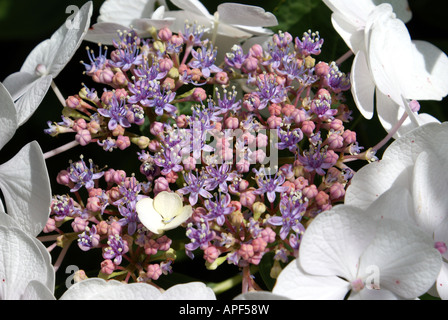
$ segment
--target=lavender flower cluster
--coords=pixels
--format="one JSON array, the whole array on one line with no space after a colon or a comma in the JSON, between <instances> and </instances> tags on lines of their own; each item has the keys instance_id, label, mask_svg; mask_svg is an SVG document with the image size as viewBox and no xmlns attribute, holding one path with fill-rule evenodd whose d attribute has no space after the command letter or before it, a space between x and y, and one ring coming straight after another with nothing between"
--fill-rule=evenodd
<instances>
[{"instance_id":1,"label":"lavender flower cluster","mask_svg":"<svg viewBox=\"0 0 448 320\"><path fill-rule=\"evenodd\" d=\"M104 85L103 92L84 86L79 93L68 98L61 122L49 122L48 134L73 133L77 142L82 145L95 143L105 151L126 150L137 156L141 164L139 170L140 176L113 169L102 171L91 163L87 165L83 158L61 171L57 182L70 188L71 195L55 195L46 232L60 232L65 239L76 240L81 250L102 249L101 275L126 275L137 281L157 280L160 275L170 273L176 257L169 234L155 234L145 228L139 221L135 206L142 197L154 197L162 191L176 192L183 196L184 204L193 206L193 214L183 225L185 232L184 248L190 258L201 253L209 270L225 262L244 268L259 264L267 252L274 252L275 266L296 256L305 227L315 216L342 201L353 171L343 162L364 149L357 144L356 133L345 128L351 117L343 95L350 87L349 77L338 69L336 63L316 62L315 56L320 54L323 42L318 33L309 31L294 39L288 32L275 34L266 46L255 44L245 52L241 45L234 45L222 63L216 62L217 50L208 39L203 39L203 29L195 24L186 24L184 31L174 35L168 28L154 31L152 38L142 39L133 32L119 33L112 52L100 46L98 54L88 48L88 62L83 62L86 75L99 85ZM70 221L74 233L63 234L60 225ZM84 187L88 192L87 201L83 200L80 192ZM273 267L271 276L275 277L280 271Z\"/></svg>"}]
</instances>

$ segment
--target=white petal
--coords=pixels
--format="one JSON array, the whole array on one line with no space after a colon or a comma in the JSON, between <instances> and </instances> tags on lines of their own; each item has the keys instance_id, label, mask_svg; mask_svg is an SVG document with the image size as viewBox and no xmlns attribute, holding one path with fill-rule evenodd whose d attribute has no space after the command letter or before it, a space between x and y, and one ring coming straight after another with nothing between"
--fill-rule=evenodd
<instances>
[{"instance_id":1,"label":"white petal","mask_svg":"<svg viewBox=\"0 0 448 320\"><path fill-rule=\"evenodd\" d=\"M360 260L359 274L358 276L362 278L379 276L379 287L388 290L402 297L408 299L416 298L425 293L434 283L442 266L442 262L440 254L434 247L433 240L420 229L411 224L400 221L390 220L383 219L381 222L376 235L370 246L364 252Z\"/></svg>"},{"instance_id":2,"label":"white petal","mask_svg":"<svg viewBox=\"0 0 448 320\"><path fill-rule=\"evenodd\" d=\"M132 25L136 28L137 32L140 37L143 37L144 33L149 35L148 29L149 31L152 26L158 30L164 28L170 28L172 24L173 24L175 19L173 18L167 17L169 18L157 19L137 19L133 20Z\"/></svg>"},{"instance_id":3,"label":"white petal","mask_svg":"<svg viewBox=\"0 0 448 320\"><path fill-rule=\"evenodd\" d=\"M35 140L25 146L10 160L0 166L0 187L5 199L7 211L19 224L21 229L33 236L37 236L42 231L46 224L50 213L51 197L51 191L48 173L43 155L39 145Z\"/></svg>"},{"instance_id":4,"label":"white petal","mask_svg":"<svg viewBox=\"0 0 448 320\"><path fill-rule=\"evenodd\" d=\"M352 66L351 73L351 89L356 105L363 116L367 119L371 119L373 115L374 109L374 100L375 84L372 79L365 55L364 51L358 51L355 56Z\"/></svg>"},{"instance_id":5,"label":"white petal","mask_svg":"<svg viewBox=\"0 0 448 320\"><path fill-rule=\"evenodd\" d=\"M369 206L365 212L376 219L394 219L394 220L412 223L414 220L414 208L413 201L410 190L405 186L397 184L393 186L385 192L375 201Z\"/></svg>"},{"instance_id":6,"label":"white petal","mask_svg":"<svg viewBox=\"0 0 448 320\"><path fill-rule=\"evenodd\" d=\"M349 283L336 276L320 276L307 273L301 268L297 260L293 260L281 271L272 292L273 294L294 300L336 300L342 300L350 289Z\"/></svg>"},{"instance_id":7,"label":"white petal","mask_svg":"<svg viewBox=\"0 0 448 320\"><path fill-rule=\"evenodd\" d=\"M35 74L36 68L40 63L45 66L48 74L55 78L73 56L81 43L88 29L93 8L91 0L82 6L73 18L73 21L67 21L48 39L42 42L32 50L26 59L20 71L27 72L31 74Z\"/></svg>"},{"instance_id":8,"label":"white petal","mask_svg":"<svg viewBox=\"0 0 448 320\"><path fill-rule=\"evenodd\" d=\"M50 70L50 74L55 78L63 68L64 68L74 55L81 44L87 32L90 25L90 19L92 14L93 8L92 0L85 3L75 15L70 27L66 32L65 36L63 39L62 43L59 44L59 48L55 57L51 64ZM60 28L67 28L65 24Z\"/></svg>"},{"instance_id":9,"label":"white petal","mask_svg":"<svg viewBox=\"0 0 448 320\"><path fill-rule=\"evenodd\" d=\"M183 207L180 212L177 213L176 217L169 222L164 225L163 230L170 230L176 228L190 218L193 212L192 206L188 205L184 207Z\"/></svg>"},{"instance_id":10,"label":"white petal","mask_svg":"<svg viewBox=\"0 0 448 320\"><path fill-rule=\"evenodd\" d=\"M354 27L358 29L362 29L365 25L367 19L370 13L375 7L375 5L372 0L359 0L355 1L345 0L322 0L332 11L343 15L344 19Z\"/></svg>"},{"instance_id":11,"label":"white petal","mask_svg":"<svg viewBox=\"0 0 448 320\"><path fill-rule=\"evenodd\" d=\"M192 282L188 283L175 285L166 290L158 299L163 300L216 300L216 297L212 289L208 287L202 282Z\"/></svg>"},{"instance_id":12,"label":"white petal","mask_svg":"<svg viewBox=\"0 0 448 320\"><path fill-rule=\"evenodd\" d=\"M358 170L354 176L346 192L345 199L345 204L346 204L358 207L362 209L366 209L385 192L391 188L395 184L397 187L401 185L404 188L409 187L412 180L412 165L399 160L383 160L378 162L374 162L367 165Z\"/></svg>"},{"instance_id":13,"label":"white petal","mask_svg":"<svg viewBox=\"0 0 448 320\"><path fill-rule=\"evenodd\" d=\"M398 300L401 298L389 290L381 289L383 290L368 289L364 289L358 292L352 292L348 298L348 300Z\"/></svg>"},{"instance_id":14,"label":"white petal","mask_svg":"<svg viewBox=\"0 0 448 320\"><path fill-rule=\"evenodd\" d=\"M384 3L389 3L392 5L394 13L396 14L397 18L401 20L405 23L409 22L411 20L412 16L412 12L409 6L408 0L377 0L375 4L379 4L379 2Z\"/></svg>"},{"instance_id":15,"label":"white petal","mask_svg":"<svg viewBox=\"0 0 448 320\"><path fill-rule=\"evenodd\" d=\"M339 205L334 207L330 210L320 214L313 220L306 230L303 236L299 251L299 260L301 265L305 272L315 275L324 276L339 276L349 280L354 280L357 272L359 257L374 236L375 228L374 220L362 214L360 209L346 205Z\"/></svg>"},{"instance_id":16,"label":"white petal","mask_svg":"<svg viewBox=\"0 0 448 320\"><path fill-rule=\"evenodd\" d=\"M4 85L0 83L0 99L1 103L0 116L0 126L1 130L0 141L0 151L9 140L13 137L17 129L18 125L17 120L16 109L12 98L7 90Z\"/></svg>"},{"instance_id":17,"label":"white petal","mask_svg":"<svg viewBox=\"0 0 448 320\"><path fill-rule=\"evenodd\" d=\"M3 82L3 84L10 94L13 100L15 101L21 97L28 89L33 82L39 78L35 73L31 74L27 72L15 72L7 77Z\"/></svg>"},{"instance_id":18,"label":"white petal","mask_svg":"<svg viewBox=\"0 0 448 320\"><path fill-rule=\"evenodd\" d=\"M139 219L144 226L149 230L154 233L159 234L163 232L164 223L162 221L162 217L155 209L153 203L153 199L149 198L144 198L138 201L136 205L136 210L138 214Z\"/></svg>"},{"instance_id":19,"label":"white petal","mask_svg":"<svg viewBox=\"0 0 448 320\"><path fill-rule=\"evenodd\" d=\"M100 9L100 14L97 20L98 24L104 22L120 24L127 27L130 27L131 23L134 19L145 18L150 18L154 11L155 0L135 0L131 1L125 0L108 0L103 3Z\"/></svg>"},{"instance_id":20,"label":"white petal","mask_svg":"<svg viewBox=\"0 0 448 320\"><path fill-rule=\"evenodd\" d=\"M20 299L30 281L37 280L46 286L50 291L54 290L55 273L53 267L49 262L42 254L42 250L37 246L35 240L24 233L21 229L0 226L0 241L2 244L0 248L0 298L5 299Z\"/></svg>"},{"instance_id":21,"label":"white petal","mask_svg":"<svg viewBox=\"0 0 448 320\"><path fill-rule=\"evenodd\" d=\"M40 282L35 280L31 280L26 288L24 293L21 297L21 299L26 300L54 300L56 299L53 293L44 285Z\"/></svg>"},{"instance_id":22,"label":"white petal","mask_svg":"<svg viewBox=\"0 0 448 320\"><path fill-rule=\"evenodd\" d=\"M384 4L377 7L373 12L369 19L371 26L366 28L366 33L370 34L367 57L370 68L375 84L380 91L400 105L402 101L401 95L403 86L399 81L407 76L407 70L412 67L412 55L408 54L409 50L410 38L407 28L401 20L395 18L390 5Z\"/></svg>"},{"instance_id":23,"label":"white petal","mask_svg":"<svg viewBox=\"0 0 448 320\"><path fill-rule=\"evenodd\" d=\"M129 27L115 23L111 22L100 22L93 25L88 31L84 39L91 42L100 43L106 45L112 45L114 39L117 40L119 39L118 30L125 31L132 31Z\"/></svg>"},{"instance_id":24,"label":"white petal","mask_svg":"<svg viewBox=\"0 0 448 320\"><path fill-rule=\"evenodd\" d=\"M26 122L34 113L37 109L45 97L50 87L53 80L51 76L47 75L39 78L32 83L27 89L23 96L16 102L17 116L18 125L20 126Z\"/></svg>"},{"instance_id":25,"label":"white petal","mask_svg":"<svg viewBox=\"0 0 448 320\"><path fill-rule=\"evenodd\" d=\"M180 10L174 11L169 11L165 13L165 18L173 18L175 19L173 23L170 28L174 32L184 32L185 27L185 23L187 20L190 24L192 23L196 23L196 25L201 26L206 31L210 31L213 26L212 17L206 17L203 15L190 11Z\"/></svg>"},{"instance_id":26,"label":"white petal","mask_svg":"<svg viewBox=\"0 0 448 320\"><path fill-rule=\"evenodd\" d=\"M413 41L410 45L411 50L410 54L413 53L413 62L409 69L410 72L409 77L403 78L407 81L402 84L406 87L405 97L409 99L422 100L442 100L448 93L448 58L446 54L438 48L430 43L425 41Z\"/></svg>"},{"instance_id":27,"label":"white petal","mask_svg":"<svg viewBox=\"0 0 448 320\"><path fill-rule=\"evenodd\" d=\"M404 107L400 104L398 104L389 96L388 96L377 89L376 92L376 105L377 109L378 117L384 129L388 132L401 120L406 111ZM394 138L397 138L406 133L418 127L419 125L414 115L411 117L407 117L400 127L396 134L395 133Z\"/></svg>"},{"instance_id":28,"label":"white petal","mask_svg":"<svg viewBox=\"0 0 448 320\"><path fill-rule=\"evenodd\" d=\"M438 159L436 155L429 152L425 151L420 154L416 160L414 168L413 191L413 196L415 212L415 217L418 226L427 232L432 235L434 231L448 216L448 199L446 192L448 189L448 178L446 169L441 163L442 159Z\"/></svg>"},{"instance_id":29,"label":"white petal","mask_svg":"<svg viewBox=\"0 0 448 320\"><path fill-rule=\"evenodd\" d=\"M444 300L448 300L448 264L445 262L443 262L439 275L437 279L436 286L437 292L441 299Z\"/></svg>"},{"instance_id":30,"label":"white petal","mask_svg":"<svg viewBox=\"0 0 448 320\"><path fill-rule=\"evenodd\" d=\"M350 49L354 52L360 51L361 50L365 50L364 43L364 31L362 28L358 27L347 20L344 15L338 12L334 12L331 17L331 21L334 28L342 38Z\"/></svg>"},{"instance_id":31,"label":"white petal","mask_svg":"<svg viewBox=\"0 0 448 320\"><path fill-rule=\"evenodd\" d=\"M228 2L226 3L222 3L218 5L217 10L219 14L219 20L225 23L234 24L257 27L263 27L276 26L278 22L275 16L271 13L266 11L262 8L257 6L247 5L236 3L232 3Z\"/></svg>"},{"instance_id":32,"label":"white petal","mask_svg":"<svg viewBox=\"0 0 448 320\"><path fill-rule=\"evenodd\" d=\"M72 285L61 297L60 300L155 300L161 296L161 292L152 285L144 283L135 283L127 284L114 280L105 281L104 279L96 278L88 278Z\"/></svg>"},{"instance_id":33,"label":"white petal","mask_svg":"<svg viewBox=\"0 0 448 320\"><path fill-rule=\"evenodd\" d=\"M161 191L163 192L158 193L154 200L153 205L155 210L162 216L164 220L168 221L172 219L179 214L182 209L183 205L182 199L177 193L173 192Z\"/></svg>"},{"instance_id":34,"label":"white petal","mask_svg":"<svg viewBox=\"0 0 448 320\"><path fill-rule=\"evenodd\" d=\"M181 9L186 10L184 11L189 11L198 15L203 16L209 20L213 20L213 16L211 15L207 9L200 1L196 0L171 0L172 3Z\"/></svg>"}]
</instances>

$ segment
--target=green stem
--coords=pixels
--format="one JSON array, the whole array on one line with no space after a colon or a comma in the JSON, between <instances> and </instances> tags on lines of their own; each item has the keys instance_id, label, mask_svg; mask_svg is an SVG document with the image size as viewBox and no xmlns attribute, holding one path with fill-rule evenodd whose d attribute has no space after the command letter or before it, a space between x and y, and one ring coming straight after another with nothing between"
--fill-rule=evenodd
<instances>
[{"instance_id":1,"label":"green stem","mask_svg":"<svg viewBox=\"0 0 448 320\"><path fill-rule=\"evenodd\" d=\"M228 279L218 283L209 283L208 286L213 290L216 295L224 292L228 290L241 283L242 281L242 274L238 274Z\"/></svg>"}]
</instances>

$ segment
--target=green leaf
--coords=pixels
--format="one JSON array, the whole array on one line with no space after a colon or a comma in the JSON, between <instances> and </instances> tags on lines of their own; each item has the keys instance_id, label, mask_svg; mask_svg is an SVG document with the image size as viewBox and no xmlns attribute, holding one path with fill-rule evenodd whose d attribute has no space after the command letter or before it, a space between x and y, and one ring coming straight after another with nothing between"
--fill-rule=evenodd
<instances>
[{"instance_id":1,"label":"green leaf","mask_svg":"<svg viewBox=\"0 0 448 320\"><path fill-rule=\"evenodd\" d=\"M260 260L259 268L259 272L264 283L269 291L272 291L276 281L276 279L272 278L270 275L271 270L274 264L274 252L269 252L265 254L264 254L261 261Z\"/></svg>"}]
</instances>

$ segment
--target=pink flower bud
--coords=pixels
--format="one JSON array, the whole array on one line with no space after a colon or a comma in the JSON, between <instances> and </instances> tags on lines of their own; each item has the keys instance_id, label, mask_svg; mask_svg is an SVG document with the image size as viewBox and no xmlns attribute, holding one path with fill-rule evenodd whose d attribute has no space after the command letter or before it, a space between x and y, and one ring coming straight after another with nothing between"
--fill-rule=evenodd
<instances>
[{"instance_id":1,"label":"pink flower bud","mask_svg":"<svg viewBox=\"0 0 448 320\"><path fill-rule=\"evenodd\" d=\"M268 109L271 116L277 116L281 115L282 111L282 109L281 105L273 103L269 105Z\"/></svg>"},{"instance_id":2,"label":"pink flower bud","mask_svg":"<svg viewBox=\"0 0 448 320\"><path fill-rule=\"evenodd\" d=\"M331 129L335 131L342 131L344 129L343 122L339 119L333 119L330 124L330 129Z\"/></svg>"},{"instance_id":3,"label":"pink flower bud","mask_svg":"<svg viewBox=\"0 0 448 320\"><path fill-rule=\"evenodd\" d=\"M240 196L240 203L244 206L249 208L252 206L256 199L256 195L253 192L253 190L248 190L243 192L242 192Z\"/></svg>"},{"instance_id":4,"label":"pink flower bud","mask_svg":"<svg viewBox=\"0 0 448 320\"><path fill-rule=\"evenodd\" d=\"M282 118L274 116L271 116L267 119L267 123L270 129L275 129L281 126L282 122Z\"/></svg>"},{"instance_id":5,"label":"pink flower bud","mask_svg":"<svg viewBox=\"0 0 448 320\"><path fill-rule=\"evenodd\" d=\"M235 117L228 117L225 121L225 125L227 129L237 129L239 126L239 119Z\"/></svg>"},{"instance_id":6,"label":"pink flower bud","mask_svg":"<svg viewBox=\"0 0 448 320\"><path fill-rule=\"evenodd\" d=\"M203 257L208 263L212 263L219 257L220 253L220 251L214 246L209 246L204 250L204 254Z\"/></svg>"},{"instance_id":7,"label":"pink flower bud","mask_svg":"<svg viewBox=\"0 0 448 320\"><path fill-rule=\"evenodd\" d=\"M307 187L303 188L303 192L302 190L303 195L309 199L315 198L316 197L318 193L318 189L317 189L316 185L312 184L313 185L305 186Z\"/></svg>"},{"instance_id":8,"label":"pink flower bud","mask_svg":"<svg viewBox=\"0 0 448 320\"><path fill-rule=\"evenodd\" d=\"M150 126L150 133L156 136L162 133L163 133L164 129L164 124L160 122L152 122Z\"/></svg>"},{"instance_id":9,"label":"pink flower bud","mask_svg":"<svg viewBox=\"0 0 448 320\"><path fill-rule=\"evenodd\" d=\"M98 234L103 235L109 234L108 233L109 226L107 222L103 220L98 223L96 227L97 229Z\"/></svg>"},{"instance_id":10,"label":"pink flower bud","mask_svg":"<svg viewBox=\"0 0 448 320\"><path fill-rule=\"evenodd\" d=\"M243 71L247 73L251 73L257 70L258 66L258 62L257 58L249 56L247 59L245 59L242 65L242 67Z\"/></svg>"},{"instance_id":11,"label":"pink flower bud","mask_svg":"<svg viewBox=\"0 0 448 320\"><path fill-rule=\"evenodd\" d=\"M118 221L114 221L109 225L108 234L109 235L117 235L121 234L122 228L122 227Z\"/></svg>"},{"instance_id":12,"label":"pink flower bud","mask_svg":"<svg viewBox=\"0 0 448 320\"><path fill-rule=\"evenodd\" d=\"M239 173L249 172L250 166L250 162L244 159L241 160L237 162L239 163L236 163L236 168Z\"/></svg>"},{"instance_id":13,"label":"pink flower bud","mask_svg":"<svg viewBox=\"0 0 448 320\"><path fill-rule=\"evenodd\" d=\"M121 136L119 135L124 135L125 129L125 128L118 124L114 130L112 131L112 135L116 137Z\"/></svg>"},{"instance_id":14,"label":"pink flower bud","mask_svg":"<svg viewBox=\"0 0 448 320\"><path fill-rule=\"evenodd\" d=\"M172 240L170 239L165 235L163 235L163 236L157 239L156 241L159 247L159 250L165 251L169 250L172 243Z\"/></svg>"},{"instance_id":15,"label":"pink flower bud","mask_svg":"<svg viewBox=\"0 0 448 320\"><path fill-rule=\"evenodd\" d=\"M332 133L327 139L327 143L330 149L338 149L343 147L344 139L342 136L336 133Z\"/></svg>"},{"instance_id":16,"label":"pink flower bud","mask_svg":"<svg viewBox=\"0 0 448 320\"><path fill-rule=\"evenodd\" d=\"M316 75L320 77L325 77L329 74L330 68L330 67L327 63L323 62L319 62L319 63L315 65L314 70Z\"/></svg>"},{"instance_id":17,"label":"pink flower bud","mask_svg":"<svg viewBox=\"0 0 448 320\"><path fill-rule=\"evenodd\" d=\"M106 191L106 193L109 198L109 202L112 203L120 199L121 197L121 195L119 191L118 187L112 187L112 188Z\"/></svg>"},{"instance_id":18,"label":"pink flower bud","mask_svg":"<svg viewBox=\"0 0 448 320\"><path fill-rule=\"evenodd\" d=\"M234 211L241 211L242 206L240 202L238 201L232 200L229 205L229 207L233 207L234 209Z\"/></svg>"},{"instance_id":19,"label":"pink flower bud","mask_svg":"<svg viewBox=\"0 0 448 320\"><path fill-rule=\"evenodd\" d=\"M61 170L58 174L56 179L57 183L58 183L65 186L69 186L74 183L70 180L70 173L66 170Z\"/></svg>"},{"instance_id":20,"label":"pink flower bud","mask_svg":"<svg viewBox=\"0 0 448 320\"><path fill-rule=\"evenodd\" d=\"M114 178L115 170L111 168L112 169L110 169L106 171L105 171L103 176L106 182L108 183L112 183L114 182Z\"/></svg>"},{"instance_id":21,"label":"pink flower bud","mask_svg":"<svg viewBox=\"0 0 448 320\"><path fill-rule=\"evenodd\" d=\"M240 191L244 191L248 188L249 184L250 183L246 180L242 179L239 183L239 185L238 183L239 189Z\"/></svg>"},{"instance_id":22,"label":"pink flower bud","mask_svg":"<svg viewBox=\"0 0 448 320\"><path fill-rule=\"evenodd\" d=\"M288 104L286 104L282 109L282 113L286 116L288 117L296 110L294 105Z\"/></svg>"},{"instance_id":23,"label":"pink flower bud","mask_svg":"<svg viewBox=\"0 0 448 320\"><path fill-rule=\"evenodd\" d=\"M199 101L204 101L207 97L206 91L202 88L195 88L192 95L194 101L201 102Z\"/></svg>"},{"instance_id":24,"label":"pink flower bud","mask_svg":"<svg viewBox=\"0 0 448 320\"><path fill-rule=\"evenodd\" d=\"M414 100L413 100L409 102L409 106L412 112L418 112L420 109L420 105L418 101Z\"/></svg>"},{"instance_id":25,"label":"pink flower bud","mask_svg":"<svg viewBox=\"0 0 448 320\"><path fill-rule=\"evenodd\" d=\"M173 172L175 171L170 171L169 173L165 175L166 178L169 183L175 183L177 181L178 177L177 173Z\"/></svg>"},{"instance_id":26,"label":"pink flower bud","mask_svg":"<svg viewBox=\"0 0 448 320\"><path fill-rule=\"evenodd\" d=\"M101 210L101 206L100 201L98 197L90 197L87 199L87 203L86 208L90 211L94 212L98 212Z\"/></svg>"},{"instance_id":27,"label":"pink flower bud","mask_svg":"<svg viewBox=\"0 0 448 320\"><path fill-rule=\"evenodd\" d=\"M218 84L223 85L227 85L229 82L229 78L227 73L223 71L219 72L217 72L214 77L215 83Z\"/></svg>"},{"instance_id":28,"label":"pink flower bud","mask_svg":"<svg viewBox=\"0 0 448 320\"><path fill-rule=\"evenodd\" d=\"M163 191L171 191L170 189L168 180L164 177L158 177L154 182L154 193L157 194Z\"/></svg>"},{"instance_id":29,"label":"pink flower bud","mask_svg":"<svg viewBox=\"0 0 448 320\"><path fill-rule=\"evenodd\" d=\"M323 191L319 191L315 198L316 202L318 206L322 206L328 203L329 201L329 195Z\"/></svg>"},{"instance_id":30,"label":"pink flower bud","mask_svg":"<svg viewBox=\"0 0 448 320\"><path fill-rule=\"evenodd\" d=\"M76 96L69 96L66 100L66 106L73 109L77 109L80 105L80 98Z\"/></svg>"},{"instance_id":31,"label":"pink flower bud","mask_svg":"<svg viewBox=\"0 0 448 320\"><path fill-rule=\"evenodd\" d=\"M166 27L163 28L158 31L158 36L161 41L170 41L173 35L170 29Z\"/></svg>"},{"instance_id":32,"label":"pink flower bud","mask_svg":"<svg viewBox=\"0 0 448 320\"><path fill-rule=\"evenodd\" d=\"M333 200L337 200L342 198L345 194L345 190L344 186L340 183L339 182L335 182L330 188L329 190L330 194L330 199Z\"/></svg>"},{"instance_id":33,"label":"pink flower bud","mask_svg":"<svg viewBox=\"0 0 448 320\"><path fill-rule=\"evenodd\" d=\"M126 179L126 172L123 170L116 170L114 173L114 182L119 185L120 184Z\"/></svg>"},{"instance_id":34,"label":"pink flower bud","mask_svg":"<svg viewBox=\"0 0 448 320\"><path fill-rule=\"evenodd\" d=\"M171 59L167 58L163 58L159 60L159 67L161 72L167 72L173 68L173 61Z\"/></svg>"},{"instance_id":35,"label":"pink flower bud","mask_svg":"<svg viewBox=\"0 0 448 320\"><path fill-rule=\"evenodd\" d=\"M113 85L117 87L123 87L127 85L128 83L126 76L121 72L118 72L113 76L112 81Z\"/></svg>"},{"instance_id":36,"label":"pink flower bud","mask_svg":"<svg viewBox=\"0 0 448 320\"><path fill-rule=\"evenodd\" d=\"M44 233L49 233L54 231L55 229L56 231L56 223L54 219L50 218L49 218L43 230Z\"/></svg>"},{"instance_id":37,"label":"pink flower bud","mask_svg":"<svg viewBox=\"0 0 448 320\"><path fill-rule=\"evenodd\" d=\"M338 154L337 154L332 150L327 150L326 155L324 162L327 163L332 164L330 165L335 165L339 158Z\"/></svg>"},{"instance_id":38,"label":"pink flower bud","mask_svg":"<svg viewBox=\"0 0 448 320\"><path fill-rule=\"evenodd\" d=\"M85 129L79 131L78 132L75 136L75 140L82 146L84 146L90 143L92 139L91 135L89 130Z\"/></svg>"},{"instance_id":39,"label":"pink flower bud","mask_svg":"<svg viewBox=\"0 0 448 320\"><path fill-rule=\"evenodd\" d=\"M72 228L74 232L81 232L85 231L85 230L88 225L88 221L83 219L80 217L75 217L75 218L71 224Z\"/></svg>"},{"instance_id":40,"label":"pink flower bud","mask_svg":"<svg viewBox=\"0 0 448 320\"><path fill-rule=\"evenodd\" d=\"M151 140L148 145L148 149L153 152L157 152L160 148L160 143L156 140Z\"/></svg>"},{"instance_id":41,"label":"pink flower bud","mask_svg":"<svg viewBox=\"0 0 448 320\"><path fill-rule=\"evenodd\" d=\"M345 143L347 144L351 144L356 142L356 132L352 131L347 129L347 131L346 129L342 135L343 138Z\"/></svg>"},{"instance_id":42,"label":"pink flower bud","mask_svg":"<svg viewBox=\"0 0 448 320\"><path fill-rule=\"evenodd\" d=\"M101 273L110 275L111 274L113 273L115 269L115 264L109 259L107 259L102 262L101 263Z\"/></svg>"},{"instance_id":43,"label":"pink flower bud","mask_svg":"<svg viewBox=\"0 0 448 320\"><path fill-rule=\"evenodd\" d=\"M194 170L196 166L196 160L192 157L190 155L190 157L183 159L182 162L183 165L185 170Z\"/></svg>"},{"instance_id":44,"label":"pink flower bud","mask_svg":"<svg viewBox=\"0 0 448 320\"><path fill-rule=\"evenodd\" d=\"M86 123L85 119L80 118L75 121L73 126L73 130L78 131L82 130L87 128L87 121Z\"/></svg>"},{"instance_id":45,"label":"pink flower bud","mask_svg":"<svg viewBox=\"0 0 448 320\"><path fill-rule=\"evenodd\" d=\"M99 132L100 128L101 128L99 123L97 121L91 120L87 125L87 129L91 134L95 134Z\"/></svg>"},{"instance_id":46,"label":"pink flower bud","mask_svg":"<svg viewBox=\"0 0 448 320\"><path fill-rule=\"evenodd\" d=\"M301 130L305 135L309 137L310 136L313 134L315 127L315 125L313 121L303 121Z\"/></svg>"},{"instance_id":47,"label":"pink flower bud","mask_svg":"<svg viewBox=\"0 0 448 320\"><path fill-rule=\"evenodd\" d=\"M266 249L267 243L267 241L262 238L264 237L260 237L255 239L252 241L252 244L254 252L262 252Z\"/></svg>"},{"instance_id":48,"label":"pink flower bud","mask_svg":"<svg viewBox=\"0 0 448 320\"><path fill-rule=\"evenodd\" d=\"M147 277L151 278L153 280L157 280L162 274L162 270L159 264L149 264L147 268Z\"/></svg>"},{"instance_id":49,"label":"pink flower bud","mask_svg":"<svg viewBox=\"0 0 448 320\"><path fill-rule=\"evenodd\" d=\"M112 83L114 77L114 73L112 70L108 69L103 69L99 70L96 70L92 76L92 80L98 83L101 83L108 84Z\"/></svg>"},{"instance_id":50,"label":"pink flower bud","mask_svg":"<svg viewBox=\"0 0 448 320\"><path fill-rule=\"evenodd\" d=\"M307 179L306 180L303 176L299 176L298 178L294 180L295 189L298 190L302 190L306 187L307 187L309 183Z\"/></svg>"},{"instance_id":51,"label":"pink flower bud","mask_svg":"<svg viewBox=\"0 0 448 320\"><path fill-rule=\"evenodd\" d=\"M176 124L178 127L179 128L186 128L188 124L187 118L186 115L182 114L180 115L176 118Z\"/></svg>"},{"instance_id":52,"label":"pink flower bud","mask_svg":"<svg viewBox=\"0 0 448 320\"><path fill-rule=\"evenodd\" d=\"M262 133L259 133L256 138L256 143L258 148L263 148L267 147L268 143L268 136Z\"/></svg>"},{"instance_id":53,"label":"pink flower bud","mask_svg":"<svg viewBox=\"0 0 448 320\"><path fill-rule=\"evenodd\" d=\"M261 231L261 236L263 240L267 243L272 243L274 242L276 238L276 233L269 227L267 227Z\"/></svg>"},{"instance_id":54,"label":"pink flower bud","mask_svg":"<svg viewBox=\"0 0 448 320\"><path fill-rule=\"evenodd\" d=\"M127 136L119 135L116 142L117 147L121 150L123 150L125 149L131 145L130 138Z\"/></svg>"},{"instance_id":55,"label":"pink flower bud","mask_svg":"<svg viewBox=\"0 0 448 320\"><path fill-rule=\"evenodd\" d=\"M255 44L250 48L249 53L250 55L256 58L261 58L263 55L264 50L263 50L262 46L258 44Z\"/></svg>"},{"instance_id":56,"label":"pink flower bud","mask_svg":"<svg viewBox=\"0 0 448 320\"><path fill-rule=\"evenodd\" d=\"M243 243L238 251L239 256L240 255L243 260L249 260L254 254L254 250L252 245L250 244L244 244Z\"/></svg>"}]
</instances>

